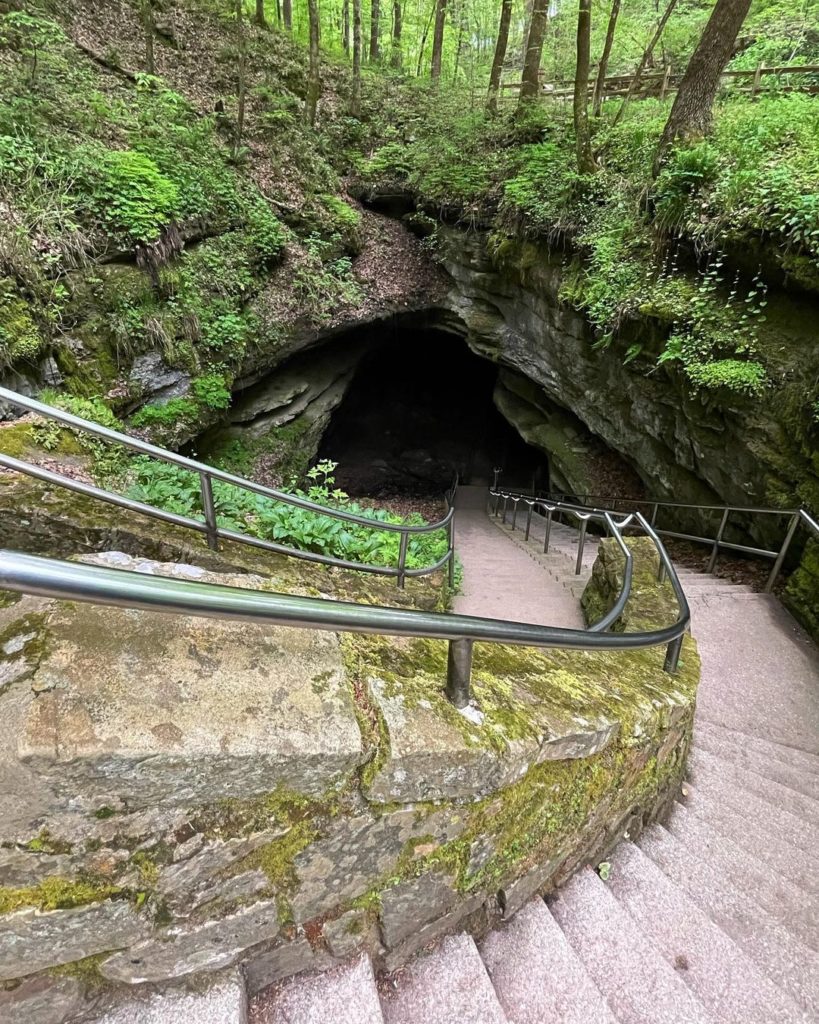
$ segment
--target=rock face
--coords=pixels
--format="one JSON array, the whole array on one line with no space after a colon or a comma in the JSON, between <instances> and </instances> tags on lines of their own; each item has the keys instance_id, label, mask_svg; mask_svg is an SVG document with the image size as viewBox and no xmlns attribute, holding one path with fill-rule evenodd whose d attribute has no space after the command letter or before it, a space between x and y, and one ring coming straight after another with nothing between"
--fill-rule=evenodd
<instances>
[{"instance_id":1,"label":"rock face","mask_svg":"<svg viewBox=\"0 0 819 1024\"><path fill-rule=\"evenodd\" d=\"M635 835L676 793L689 743L698 668L695 646L687 639L682 671L672 679L662 672L662 653L536 652L479 644L474 663L474 689L483 717L464 718L443 698L445 644L360 637L350 641L311 633L230 627L215 622L52 602L37 609L39 642L32 676L15 679L0 696L0 713L14 730L19 717L29 799L38 815L26 833L8 814L0 814L0 980L22 983L0 993L0 1014L15 1022L50 1005L45 1021L61 1024L124 989L241 969L251 994L296 972L324 969L365 948L382 968L395 969L422 946L458 927L481 932L536 891L548 890L582 864L598 859L626 829ZM137 571L253 587L266 586L260 577L218 576L192 566L160 564L109 554L92 560ZM654 607L667 614L649 552L637 543L634 623L644 623ZM592 581L589 605L606 605L623 569L609 548ZM0 776L20 764L6 744L0 748ZM70 980L47 973L61 964L72 964ZM96 977L88 994L78 979Z\"/></svg>"}]
</instances>

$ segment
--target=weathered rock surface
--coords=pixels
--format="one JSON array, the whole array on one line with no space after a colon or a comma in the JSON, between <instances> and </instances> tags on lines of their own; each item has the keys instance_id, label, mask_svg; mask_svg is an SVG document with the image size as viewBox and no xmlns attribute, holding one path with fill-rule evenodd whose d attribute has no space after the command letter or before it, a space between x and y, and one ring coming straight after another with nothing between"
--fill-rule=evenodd
<instances>
[{"instance_id":1,"label":"weathered rock surface","mask_svg":"<svg viewBox=\"0 0 819 1024\"><path fill-rule=\"evenodd\" d=\"M42 912L32 909L23 910L0 918L0 981L11 979L129 945L143 937L149 931L149 922L128 903L108 900L104 902L71 909Z\"/></svg>"},{"instance_id":2,"label":"weathered rock surface","mask_svg":"<svg viewBox=\"0 0 819 1024\"><path fill-rule=\"evenodd\" d=\"M337 639L329 633L59 603L49 620L48 653L32 680L33 698L19 747L20 756L34 768L55 778L66 793L76 793L80 781L85 792L126 796L133 808L176 804L269 792L280 786L318 796L356 766L364 755ZM148 572L195 576L205 583L217 579L201 570L124 559L130 568ZM217 582L235 586L262 586L260 579L221 576Z\"/></svg>"},{"instance_id":3,"label":"weathered rock surface","mask_svg":"<svg viewBox=\"0 0 819 1024\"><path fill-rule=\"evenodd\" d=\"M5 1024L59 1024L76 1018L88 1008L88 994L80 981L73 978L59 978L39 975L24 980L14 988L6 990L0 989L0 1019Z\"/></svg>"}]
</instances>

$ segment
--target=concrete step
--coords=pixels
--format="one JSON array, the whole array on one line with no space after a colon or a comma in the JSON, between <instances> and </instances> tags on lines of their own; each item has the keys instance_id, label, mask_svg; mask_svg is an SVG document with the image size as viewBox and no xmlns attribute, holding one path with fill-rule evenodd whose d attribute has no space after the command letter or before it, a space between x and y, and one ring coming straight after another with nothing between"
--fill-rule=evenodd
<instances>
[{"instance_id":1,"label":"concrete step","mask_svg":"<svg viewBox=\"0 0 819 1024\"><path fill-rule=\"evenodd\" d=\"M618 901L651 939L665 959L697 997L722 1024L795 1024L806 1021L803 1011L783 994L748 958L724 932L633 843L622 843L611 859L611 872L608 884Z\"/></svg>"},{"instance_id":2,"label":"concrete step","mask_svg":"<svg viewBox=\"0 0 819 1024\"><path fill-rule=\"evenodd\" d=\"M783 877L811 893L819 893L819 873L812 856L787 841L766 820L752 817L743 810L738 810L720 799L689 783L686 787L685 810L707 822L710 826Z\"/></svg>"},{"instance_id":3,"label":"concrete step","mask_svg":"<svg viewBox=\"0 0 819 1024\"><path fill-rule=\"evenodd\" d=\"M638 845L662 870L675 885L684 890L708 917L724 931L766 975L808 1013L819 1014L819 957L797 940L765 912L748 891L740 891L712 865L699 859L682 843L661 826L651 826L641 837Z\"/></svg>"},{"instance_id":4,"label":"concrete step","mask_svg":"<svg viewBox=\"0 0 819 1024\"><path fill-rule=\"evenodd\" d=\"M386 1024L508 1024L491 982L473 939L464 933L446 939L427 955L421 956L395 976L393 987L382 986L382 1010ZM338 1020L327 1017L328 1024L338 1024ZM315 1024L326 1019L316 1017Z\"/></svg>"},{"instance_id":5,"label":"concrete step","mask_svg":"<svg viewBox=\"0 0 819 1024\"><path fill-rule=\"evenodd\" d=\"M728 779L747 793L752 793L758 798L766 801L798 818L802 823L805 831L819 844L819 804L817 800L756 772L742 767L723 757L716 755L697 746L689 752L688 771L694 783L704 775L725 786Z\"/></svg>"},{"instance_id":6,"label":"concrete step","mask_svg":"<svg viewBox=\"0 0 819 1024\"><path fill-rule=\"evenodd\" d=\"M102 1017L96 1018L93 1024L195 1024L247 1024L247 1000L243 981L237 971L231 971L209 986L201 985L194 989L169 990L163 993L155 992L131 999L111 1009ZM32 1019L31 1024L39 1024Z\"/></svg>"},{"instance_id":7,"label":"concrete step","mask_svg":"<svg viewBox=\"0 0 819 1024\"><path fill-rule=\"evenodd\" d=\"M788 810L751 792L746 783L730 777L726 767L725 774L717 774L711 770L699 770L691 780L696 791L739 812L752 822L761 822L767 832L773 833L783 841L811 856L819 843L814 826L809 822L805 822Z\"/></svg>"},{"instance_id":8,"label":"concrete step","mask_svg":"<svg viewBox=\"0 0 819 1024\"><path fill-rule=\"evenodd\" d=\"M604 882L590 869L586 868L574 876L552 902L551 909L562 930L621 1024L717 1024L717 1020L702 1004L617 901Z\"/></svg>"},{"instance_id":9,"label":"concrete step","mask_svg":"<svg viewBox=\"0 0 819 1024\"><path fill-rule=\"evenodd\" d=\"M607 1003L591 979L542 899L535 899L519 911L511 920L489 934L480 945L480 952L504 1012L511 1024L616 1024Z\"/></svg>"},{"instance_id":10,"label":"concrete step","mask_svg":"<svg viewBox=\"0 0 819 1024\"><path fill-rule=\"evenodd\" d=\"M739 765L754 770L811 796L819 791L819 759L814 755L762 739L745 735L708 722L697 720L694 739L696 743L713 753L734 761Z\"/></svg>"},{"instance_id":11,"label":"concrete step","mask_svg":"<svg viewBox=\"0 0 819 1024\"><path fill-rule=\"evenodd\" d=\"M344 1024L384 1024L371 963L367 956L362 956L351 963L319 974L298 976L264 991L254 998L250 1003L249 1024ZM179 1024L195 1024L191 1021Z\"/></svg>"},{"instance_id":12,"label":"concrete step","mask_svg":"<svg viewBox=\"0 0 819 1024\"><path fill-rule=\"evenodd\" d=\"M697 857L709 863L728 878L735 887L752 891L757 902L775 920L809 948L819 952L819 932L812 894L782 876L756 856L752 855L715 829L705 820L692 813L679 803L675 803L665 827Z\"/></svg>"}]
</instances>

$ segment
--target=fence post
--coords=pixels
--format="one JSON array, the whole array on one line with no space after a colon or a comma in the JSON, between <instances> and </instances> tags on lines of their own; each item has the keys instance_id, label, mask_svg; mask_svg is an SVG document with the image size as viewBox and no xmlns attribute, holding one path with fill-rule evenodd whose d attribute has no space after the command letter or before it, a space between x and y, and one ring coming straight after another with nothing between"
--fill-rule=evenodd
<instances>
[{"instance_id":1,"label":"fence post","mask_svg":"<svg viewBox=\"0 0 819 1024\"><path fill-rule=\"evenodd\" d=\"M449 541L450 557L448 567L448 582L451 590L454 588L455 580L455 533L454 516L449 523Z\"/></svg>"},{"instance_id":2,"label":"fence post","mask_svg":"<svg viewBox=\"0 0 819 1024\"><path fill-rule=\"evenodd\" d=\"M588 520L584 519L581 521L576 565L575 570L575 575L580 575L582 568L582 563L585 541Z\"/></svg>"},{"instance_id":3,"label":"fence post","mask_svg":"<svg viewBox=\"0 0 819 1024\"><path fill-rule=\"evenodd\" d=\"M752 83L751 95L754 97L758 94L760 87L764 65L761 61L757 66Z\"/></svg>"},{"instance_id":4,"label":"fence post","mask_svg":"<svg viewBox=\"0 0 819 1024\"><path fill-rule=\"evenodd\" d=\"M793 516L789 524L784 540L765 585L764 590L765 593L770 593L779 574L801 518L800 513L796 512Z\"/></svg>"},{"instance_id":5,"label":"fence post","mask_svg":"<svg viewBox=\"0 0 819 1024\"><path fill-rule=\"evenodd\" d=\"M553 511L551 508L547 508L545 532L543 552L548 554Z\"/></svg>"},{"instance_id":6,"label":"fence post","mask_svg":"<svg viewBox=\"0 0 819 1024\"><path fill-rule=\"evenodd\" d=\"M460 709L466 707L470 701L470 690L473 644L471 640L463 639L449 640L446 691L447 697L455 707Z\"/></svg>"},{"instance_id":7,"label":"fence post","mask_svg":"<svg viewBox=\"0 0 819 1024\"><path fill-rule=\"evenodd\" d=\"M725 508L717 534L713 544L712 552L710 557L706 571L709 574L713 573L715 568L719 552L720 545L723 537L730 511L730 508Z\"/></svg>"},{"instance_id":8,"label":"fence post","mask_svg":"<svg viewBox=\"0 0 819 1024\"><path fill-rule=\"evenodd\" d=\"M524 538L524 540L528 542L530 534L530 531L533 514L534 502L528 503L527 517Z\"/></svg>"},{"instance_id":9,"label":"fence post","mask_svg":"<svg viewBox=\"0 0 819 1024\"><path fill-rule=\"evenodd\" d=\"M679 664L679 660L683 642L683 636L681 636L670 642L667 649L663 668L665 672L672 674L676 672Z\"/></svg>"},{"instance_id":10,"label":"fence post","mask_svg":"<svg viewBox=\"0 0 819 1024\"><path fill-rule=\"evenodd\" d=\"M206 526L206 534L208 546L211 550L219 551L218 526L215 511L211 479L208 473L200 472L200 488L202 503Z\"/></svg>"},{"instance_id":11,"label":"fence post","mask_svg":"<svg viewBox=\"0 0 819 1024\"><path fill-rule=\"evenodd\" d=\"M407 552L409 537L408 531L404 530L401 533L399 552L397 583L398 587L403 590L405 586L405 573Z\"/></svg>"},{"instance_id":12,"label":"fence post","mask_svg":"<svg viewBox=\"0 0 819 1024\"><path fill-rule=\"evenodd\" d=\"M660 98L661 101L665 99L669 87L672 70L670 63L666 68L661 87Z\"/></svg>"},{"instance_id":13,"label":"fence post","mask_svg":"<svg viewBox=\"0 0 819 1024\"><path fill-rule=\"evenodd\" d=\"M505 526L509 497L507 494L504 498L502 517L502 525L503 523Z\"/></svg>"},{"instance_id":14,"label":"fence post","mask_svg":"<svg viewBox=\"0 0 819 1024\"><path fill-rule=\"evenodd\" d=\"M513 498L513 513L512 517L511 530L514 532L516 528L516 522L519 503L520 498Z\"/></svg>"}]
</instances>

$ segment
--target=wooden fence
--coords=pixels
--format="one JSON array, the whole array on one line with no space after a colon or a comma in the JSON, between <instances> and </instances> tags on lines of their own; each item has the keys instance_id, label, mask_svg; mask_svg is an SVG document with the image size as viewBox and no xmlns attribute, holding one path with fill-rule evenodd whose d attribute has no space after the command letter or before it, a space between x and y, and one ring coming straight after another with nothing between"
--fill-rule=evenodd
<instances>
[{"instance_id":1,"label":"wooden fence","mask_svg":"<svg viewBox=\"0 0 819 1024\"><path fill-rule=\"evenodd\" d=\"M733 91L756 95L762 90L764 77L788 78L786 82L778 84L780 91L798 91L814 94L819 93L819 65L780 66L770 67L761 64L752 70L726 70L721 77L725 80L747 80L747 85L738 85ZM639 83L633 98L657 97L661 99L678 88L683 73L674 73L670 65L658 72L647 72L640 76ZM608 76L604 81L603 98L607 98L626 95L633 86L635 75ZM557 80L553 82L542 81L541 92L545 97L562 98L573 96L574 82ZM501 82L501 90L516 91L520 88L520 80ZM589 89L594 89L596 78L590 78Z\"/></svg>"}]
</instances>

